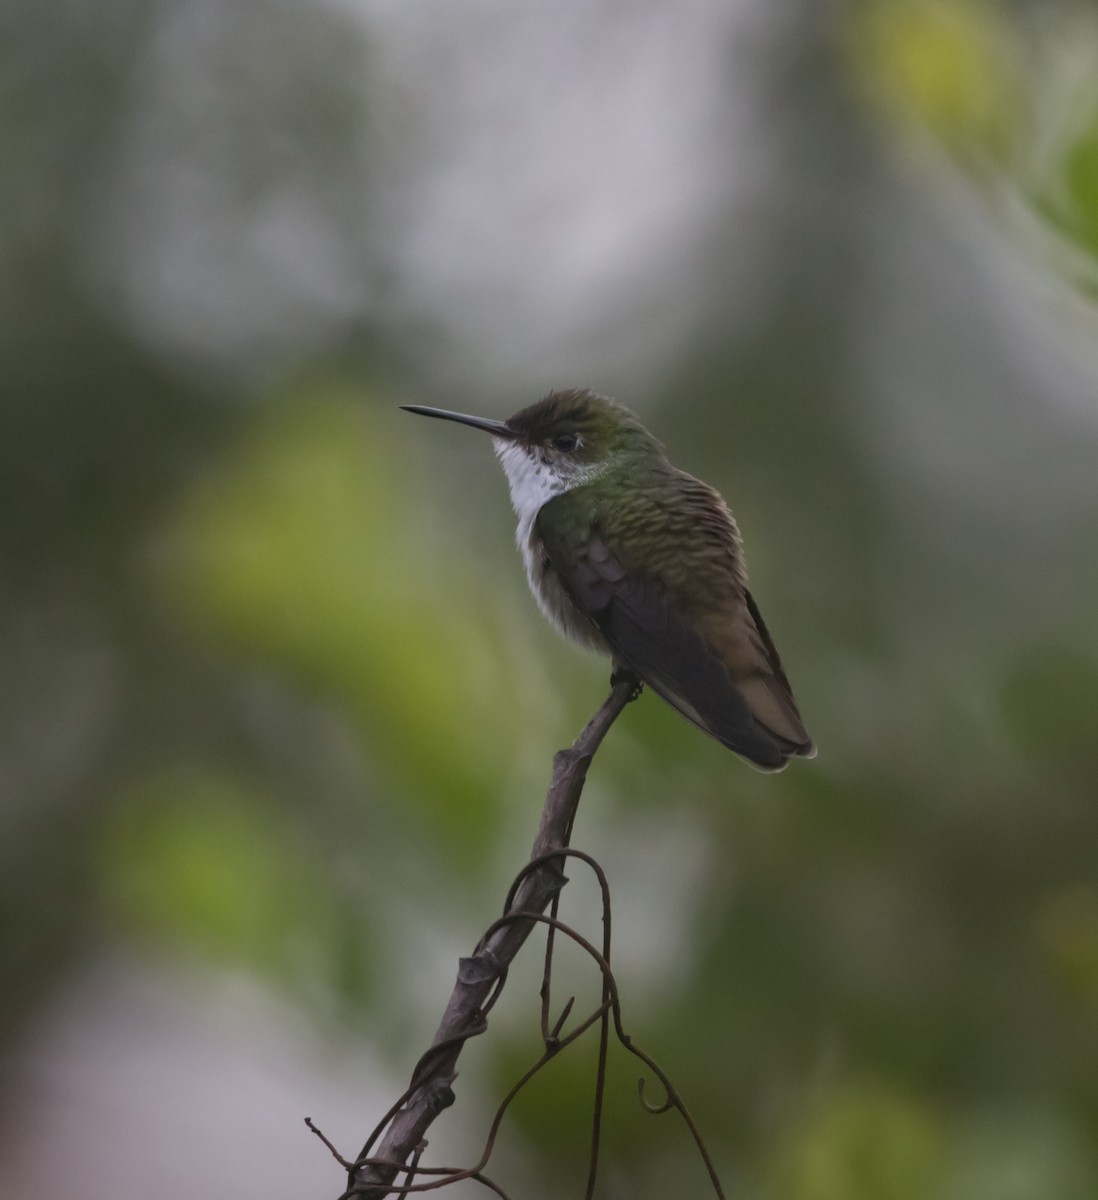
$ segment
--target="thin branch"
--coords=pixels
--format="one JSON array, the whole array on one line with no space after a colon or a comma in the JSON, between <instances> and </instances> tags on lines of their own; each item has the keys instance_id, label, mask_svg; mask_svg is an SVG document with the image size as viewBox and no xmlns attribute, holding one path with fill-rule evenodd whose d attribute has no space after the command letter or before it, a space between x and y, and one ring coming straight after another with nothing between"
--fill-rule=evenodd
<instances>
[{"instance_id":1,"label":"thin branch","mask_svg":"<svg viewBox=\"0 0 1098 1200\"><path fill-rule=\"evenodd\" d=\"M557 753L531 857L531 866L509 901L503 919L494 925L472 956L460 960L457 979L430 1049L417 1062L408 1090L375 1129L349 1173L347 1194L366 1200L380 1200L393 1194L393 1181L402 1173L437 1115L455 1100L451 1085L456 1077L456 1064L465 1041L487 1029L487 1014L502 988L508 968L541 915L567 881L563 872L563 857L552 853L566 848L589 764L604 736L637 690L636 681L619 671L609 695L570 748ZM530 914L530 919L515 919L522 914Z\"/></svg>"},{"instance_id":2,"label":"thin branch","mask_svg":"<svg viewBox=\"0 0 1098 1200\"><path fill-rule=\"evenodd\" d=\"M606 1018L610 1014L617 1042L647 1065L665 1088L666 1100L662 1105L652 1105L646 1100L644 1079L639 1080L639 1098L644 1111L657 1115L673 1110L678 1111L693 1139L708 1173L716 1200L726 1200L709 1154L695 1122L666 1074L648 1054L635 1045L622 1026L618 987L610 967L607 943L601 952L584 936L552 915L518 913L498 918L488 934L511 923L525 921L543 925L565 937L582 949L601 972L603 980L603 998L599 1006L567 1032L547 1040L537 1061L514 1083L497 1108L479 1159L470 1167L420 1167L416 1157L411 1167L401 1165L395 1169L410 1176L401 1193L408 1196L436 1190L464 1180L476 1180L490 1187L506 1200L508 1195L482 1173L492 1155L500 1128L514 1099L553 1057L581 1038L596 1022L604 1036L607 1030ZM600 1123L606 1064L605 1053L600 1052L595 1110L595 1129ZM595 872L603 889L608 912L609 899L602 870L595 861L581 851L566 849L561 852L586 862ZM586 1198L592 1195L598 1156L598 1136L594 1129ZM348 1190L341 1200L351 1200L367 1193L370 1187L362 1186ZM358 1167L394 1165L381 1160L359 1160ZM422 1181L412 1182L415 1174L425 1177Z\"/></svg>"}]
</instances>

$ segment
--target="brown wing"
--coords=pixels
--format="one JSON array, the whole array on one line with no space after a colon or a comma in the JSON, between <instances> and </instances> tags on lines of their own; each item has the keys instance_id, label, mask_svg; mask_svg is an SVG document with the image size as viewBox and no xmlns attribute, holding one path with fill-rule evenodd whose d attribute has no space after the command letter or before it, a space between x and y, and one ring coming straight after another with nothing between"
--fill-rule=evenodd
<instances>
[{"instance_id":1,"label":"brown wing","mask_svg":"<svg viewBox=\"0 0 1098 1200\"><path fill-rule=\"evenodd\" d=\"M550 561L577 606L594 621L616 657L665 700L696 725L762 770L780 770L792 754L811 754L813 746L801 723L779 660L751 597L744 591L740 627L729 633L727 650L734 658L730 669L725 647L715 648L675 611L657 581L629 569L614 555L598 532L593 531L577 556L562 554L563 547L554 547L552 528L540 529Z\"/></svg>"}]
</instances>

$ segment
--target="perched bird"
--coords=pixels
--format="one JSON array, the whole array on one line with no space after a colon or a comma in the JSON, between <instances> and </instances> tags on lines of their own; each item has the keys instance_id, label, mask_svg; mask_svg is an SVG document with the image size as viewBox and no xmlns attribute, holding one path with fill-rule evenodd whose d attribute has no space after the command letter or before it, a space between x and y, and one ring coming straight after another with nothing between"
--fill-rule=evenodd
<instances>
[{"instance_id":1,"label":"perched bird","mask_svg":"<svg viewBox=\"0 0 1098 1200\"><path fill-rule=\"evenodd\" d=\"M571 640L611 655L616 666L644 683L696 725L755 766L766 771L782 770L791 756L815 757L815 747L803 724L778 655L747 584L740 534L731 512L718 491L670 464L659 442L625 406L587 390L555 391L503 422L419 405L402 406L409 412L459 422L488 432L507 477L518 524L516 537L531 588L544 615Z\"/></svg>"}]
</instances>

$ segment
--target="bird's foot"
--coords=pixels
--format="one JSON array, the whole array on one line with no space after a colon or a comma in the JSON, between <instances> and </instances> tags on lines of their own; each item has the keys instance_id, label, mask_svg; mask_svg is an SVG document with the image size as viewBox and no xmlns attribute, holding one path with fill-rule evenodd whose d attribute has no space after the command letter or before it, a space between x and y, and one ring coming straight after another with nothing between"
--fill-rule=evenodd
<instances>
[{"instance_id":1,"label":"bird's foot","mask_svg":"<svg viewBox=\"0 0 1098 1200\"><path fill-rule=\"evenodd\" d=\"M615 688L620 684L628 683L632 685L632 691L627 702L635 701L641 694L643 690L643 682L628 668L615 662L610 679L611 688Z\"/></svg>"}]
</instances>

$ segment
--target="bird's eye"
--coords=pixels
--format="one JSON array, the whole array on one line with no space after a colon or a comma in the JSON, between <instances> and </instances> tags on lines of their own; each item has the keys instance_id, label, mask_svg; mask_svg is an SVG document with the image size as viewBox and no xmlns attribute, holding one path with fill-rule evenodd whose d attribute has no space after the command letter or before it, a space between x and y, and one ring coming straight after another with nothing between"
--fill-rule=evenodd
<instances>
[{"instance_id":1,"label":"bird's eye","mask_svg":"<svg viewBox=\"0 0 1098 1200\"><path fill-rule=\"evenodd\" d=\"M578 436L574 433L566 432L556 435L552 440L552 444L555 449L566 452L575 449L578 443Z\"/></svg>"}]
</instances>

